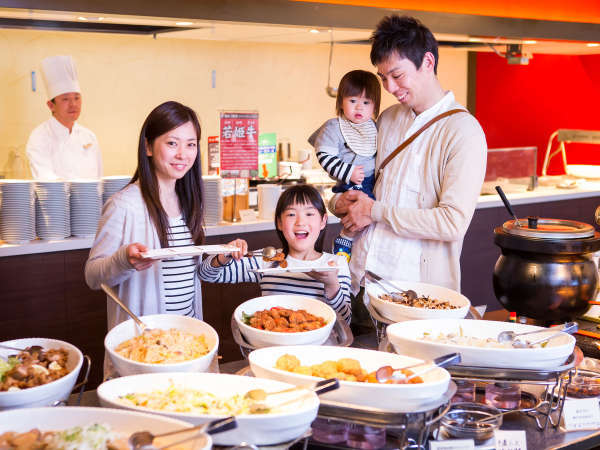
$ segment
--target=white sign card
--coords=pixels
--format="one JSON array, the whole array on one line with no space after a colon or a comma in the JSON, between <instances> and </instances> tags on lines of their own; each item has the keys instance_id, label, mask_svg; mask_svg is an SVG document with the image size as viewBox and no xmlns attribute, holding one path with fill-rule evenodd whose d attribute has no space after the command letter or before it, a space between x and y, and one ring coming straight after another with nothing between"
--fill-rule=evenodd
<instances>
[{"instance_id":1,"label":"white sign card","mask_svg":"<svg viewBox=\"0 0 600 450\"><path fill-rule=\"evenodd\" d=\"M442 440L438 441L432 440L429 441L430 446L430 450L474 450L474 439L450 439L448 440Z\"/></svg>"},{"instance_id":2,"label":"white sign card","mask_svg":"<svg viewBox=\"0 0 600 450\"><path fill-rule=\"evenodd\" d=\"M527 450L526 435L524 430L513 431L501 430L496 430L494 435L495 437L495 450Z\"/></svg>"},{"instance_id":3,"label":"white sign card","mask_svg":"<svg viewBox=\"0 0 600 450\"><path fill-rule=\"evenodd\" d=\"M563 410L563 424L566 431L583 430L596 429L600 428L600 406L597 398L590 398L588 399L569 399L565 402Z\"/></svg>"},{"instance_id":4,"label":"white sign card","mask_svg":"<svg viewBox=\"0 0 600 450\"><path fill-rule=\"evenodd\" d=\"M255 210L251 209L240 209L239 212L241 220L241 222L253 222L257 220L257 213Z\"/></svg>"}]
</instances>

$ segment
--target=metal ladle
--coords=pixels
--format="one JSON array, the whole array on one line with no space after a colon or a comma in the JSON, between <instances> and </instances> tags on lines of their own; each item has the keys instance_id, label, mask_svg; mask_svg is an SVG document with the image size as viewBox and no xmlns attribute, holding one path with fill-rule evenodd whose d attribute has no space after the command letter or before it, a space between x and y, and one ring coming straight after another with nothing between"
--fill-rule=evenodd
<instances>
[{"instance_id":1,"label":"metal ladle","mask_svg":"<svg viewBox=\"0 0 600 450\"><path fill-rule=\"evenodd\" d=\"M536 345L547 341L557 337L561 336L565 333L569 334L574 332L578 330L578 324L574 322L565 324L562 330L560 330L556 333L539 340L531 342L526 342L516 339L512 344L513 348L531 348Z\"/></svg>"},{"instance_id":2,"label":"metal ladle","mask_svg":"<svg viewBox=\"0 0 600 450\"><path fill-rule=\"evenodd\" d=\"M578 330L578 324L575 322L568 322L560 327L556 327L552 329L539 329L522 333L516 333L510 330L504 331L498 334L497 341L500 343L510 342L515 341L517 337L523 336L525 335L536 334L549 331L558 331L565 332L570 334Z\"/></svg>"},{"instance_id":3,"label":"metal ladle","mask_svg":"<svg viewBox=\"0 0 600 450\"><path fill-rule=\"evenodd\" d=\"M397 297L397 293L405 294L408 298L413 300L417 298L418 294L414 290L408 289L409 290L404 290L397 286L393 283L368 270L364 273L368 279L373 282L380 286L385 292L393 297ZM396 290L395 292L389 289L389 286ZM385 282L388 286L384 285Z\"/></svg>"},{"instance_id":4,"label":"metal ladle","mask_svg":"<svg viewBox=\"0 0 600 450\"><path fill-rule=\"evenodd\" d=\"M401 383L405 383L438 367L445 367L449 365L457 364L461 362L461 355L458 353L451 353L439 357L429 362L425 362L396 369L391 368L391 366L384 366L377 370L375 375L378 382L381 383L385 383L391 379L396 380ZM398 376L395 372L422 365L432 363L430 366L409 376L402 374L402 376Z\"/></svg>"},{"instance_id":5,"label":"metal ladle","mask_svg":"<svg viewBox=\"0 0 600 450\"><path fill-rule=\"evenodd\" d=\"M143 332L147 332L151 330L149 326L140 320L124 303L118 296L111 287L101 282L100 286L103 291L124 310L136 323L142 330Z\"/></svg>"}]
</instances>

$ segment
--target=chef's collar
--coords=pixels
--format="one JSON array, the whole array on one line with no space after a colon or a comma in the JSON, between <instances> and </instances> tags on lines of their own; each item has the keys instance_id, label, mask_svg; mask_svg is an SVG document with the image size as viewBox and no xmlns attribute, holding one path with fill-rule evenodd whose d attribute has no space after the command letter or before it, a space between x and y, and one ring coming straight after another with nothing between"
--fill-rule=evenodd
<instances>
[{"instance_id":1,"label":"chef's collar","mask_svg":"<svg viewBox=\"0 0 600 450\"><path fill-rule=\"evenodd\" d=\"M77 121L74 123L72 129L70 133L68 128L61 123L53 116L50 119L50 125L51 129L56 136L64 139L68 138L71 133L75 132L78 127Z\"/></svg>"}]
</instances>

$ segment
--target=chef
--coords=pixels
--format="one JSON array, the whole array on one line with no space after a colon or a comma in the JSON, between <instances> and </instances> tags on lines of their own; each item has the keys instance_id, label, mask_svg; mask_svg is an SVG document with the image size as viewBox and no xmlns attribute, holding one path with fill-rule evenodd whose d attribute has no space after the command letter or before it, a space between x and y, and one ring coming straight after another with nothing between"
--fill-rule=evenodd
<instances>
[{"instance_id":1,"label":"chef","mask_svg":"<svg viewBox=\"0 0 600 450\"><path fill-rule=\"evenodd\" d=\"M98 178L102 177L102 165L101 154L97 139L94 133L76 122L80 115L82 102L80 86L77 77L76 69L72 57L59 55L46 58L42 61L42 72L48 100L47 105L53 116L33 130L29 138L26 149L33 178L47 180L57 179Z\"/></svg>"}]
</instances>

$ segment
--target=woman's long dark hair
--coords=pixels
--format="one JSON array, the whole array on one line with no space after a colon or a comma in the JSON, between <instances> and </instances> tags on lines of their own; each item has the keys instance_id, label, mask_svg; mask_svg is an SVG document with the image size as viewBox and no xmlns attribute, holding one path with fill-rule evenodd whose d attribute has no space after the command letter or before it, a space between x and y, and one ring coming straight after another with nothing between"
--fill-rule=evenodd
<instances>
[{"instance_id":1,"label":"woman's long dark hair","mask_svg":"<svg viewBox=\"0 0 600 450\"><path fill-rule=\"evenodd\" d=\"M194 244L198 245L204 242L203 217L203 188L201 172L201 162L200 146L201 128L195 112L190 108L174 101L168 101L158 106L148 115L141 129L138 146L138 165L135 173L130 183L139 182L142 195L151 219L155 226L162 247L168 247L168 237L167 232L169 225L168 217L160 201L159 188L152 157L147 156L147 148L151 148L156 138L190 121L195 129L197 136L197 155L192 167L182 178L176 181L175 189L179 202L183 217L190 231Z\"/></svg>"},{"instance_id":2,"label":"woman's long dark hair","mask_svg":"<svg viewBox=\"0 0 600 450\"><path fill-rule=\"evenodd\" d=\"M308 204L313 206L319 213L322 219L326 213L326 208L322 198L318 190L311 185L307 184L297 184L286 189L279 197L275 212L275 228L282 245L283 253L287 256L289 252L289 246L282 232L278 227L278 220L287 208L294 204ZM326 228L325 226L320 232L319 236L315 242L314 249L319 252L323 252L323 244Z\"/></svg>"}]
</instances>

